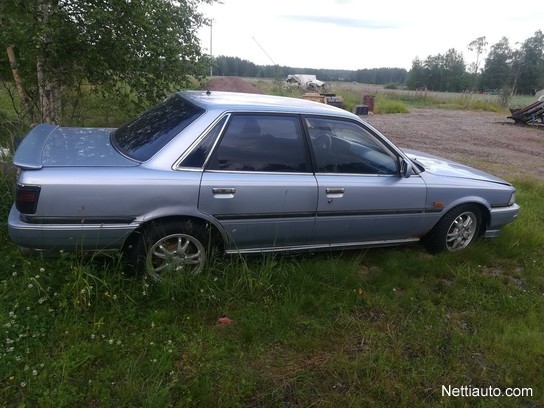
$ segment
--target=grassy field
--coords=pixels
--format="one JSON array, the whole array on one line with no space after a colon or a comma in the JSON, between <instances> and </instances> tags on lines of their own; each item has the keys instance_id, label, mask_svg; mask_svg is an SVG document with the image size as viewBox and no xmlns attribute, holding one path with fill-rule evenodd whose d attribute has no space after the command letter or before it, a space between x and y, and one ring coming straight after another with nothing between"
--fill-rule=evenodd
<instances>
[{"instance_id":1,"label":"grassy field","mask_svg":"<svg viewBox=\"0 0 544 408\"><path fill-rule=\"evenodd\" d=\"M362 407L419 406L544 407L544 183L526 179L509 180L516 185L522 210L519 220L505 228L497 240L482 240L461 253L430 256L420 246L286 256L266 256L221 258L211 262L202 274L154 284L143 278L124 276L121 260L116 257L88 258L60 252L54 257L22 257L7 236L6 218L13 199L13 175L0 172L0 375L0 406L13 407L234 407L239 406L262 407ZM531 396L474 398L446 396L443 386L466 392L506 391L511 388L530 388ZM217 321L224 315L233 321L226 326Z\"/></svg>"},{"instance_id":2,"label":"grassy field","mask_svg":"<svg viewBox=\"0 0 544 408\"><path fill-rule=\"evenodd\" d=\"M384 86L347 82L331 82L326 84L325 91L333 93L343 97L345 109L353 112L356 106L363 103L363 95L372 95L376 97L375 113L404 113L413 107L425 107L449 109L477 110L499 112L508 112L508 107L517 108L524 107L535 101L537 97L526 95L515 95L507 101L501 100L501 95L473 94L460 93L423 91L413 91L401 89L388 89ZM248 82L252 83L267 93L296 97L301 97L304 93L302 89L285 88L280 80L245 78Z\"/></svg>"}]
</instances>

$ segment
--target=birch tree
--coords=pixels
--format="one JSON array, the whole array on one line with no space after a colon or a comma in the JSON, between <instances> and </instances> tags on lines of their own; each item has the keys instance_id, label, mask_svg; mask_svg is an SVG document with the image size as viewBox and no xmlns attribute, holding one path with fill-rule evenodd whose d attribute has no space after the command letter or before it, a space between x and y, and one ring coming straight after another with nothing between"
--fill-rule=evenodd
<instances>
[{"instance_id":1,"label":"birch tree","mask_svg":"<svg viewBox=\"0 0 544 408\"><path fill-rule=\"evenodd\" d=\"M10 79L15 85L27 117L34 122L59 123L62 119L62 90L72 89L85 81L108 92L128 92L138 97L141 101L153 102L163 97L167 93L185 87L192 78L201 78L206 74L209 64L207 56L202 53L196 30L208 22L197 7L203 3L212 3L216 0L2 0L0 8L0 43L5 51L0 59L0 76L5 80Z\"/></svg>"}]
</instances>

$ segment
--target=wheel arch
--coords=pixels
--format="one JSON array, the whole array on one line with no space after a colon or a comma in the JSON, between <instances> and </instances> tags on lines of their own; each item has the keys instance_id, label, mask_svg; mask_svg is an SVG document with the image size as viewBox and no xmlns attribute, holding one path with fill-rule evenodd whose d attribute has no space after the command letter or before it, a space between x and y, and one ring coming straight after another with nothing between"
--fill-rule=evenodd
<instances>
[{"instance_id":1,"label":"wheel arch","mask_svg":"<svg viewBox=\"0 0 544 408\"><path fill-rule=\"evenodd\" d=\"M490 213L491 205L486 201L480 197L472 196L474 197L466 197L462 199L456 200L446 207L437 222L441 219L448 213L452 210L463 205L473 205L477 207L480 211L481 216L480 225L479 236L484 234L490 221Z\"/></svg>"},{"instance_id":2,"label":"wheel arch","mask_svg":"<svg viewBox=\"0 0 544 408\"><path fill-rule=\"evenodd\" d=\"M476 239L484 234L488 224L490 217L489 209L480 202L469 201L467 202L462 202L454 206L449 206L430 230L421 238L421 242L426 249L431 253L435 254L446 250L453 252L465 248L469 245ZM475 231L471 232L470 223L465 229L464 221L459 229L456 224L459 217L467 215L471 211L473 216L477 221ZM455 226L455 230L451 229ZM450 241L452 245L450 249Z\"/></svg>"},{"instance_id":3,"label":"wheel arch","mask_svg":"<svg viewBox=\"0 0 544 408\"><path fill-rule=\"evenodd\" d=\"M210 237L213 244L218 246L218 247L222 252L225 248L228 237L223 228L215 221L201 217L185 215L169 215L146 220L126 238L122 248L122 252L127 252L137 242L143 231L151 226L160 224L161 223L188 222L193 222L203 226L209 229Z\"/></svg>"}]
</instances>

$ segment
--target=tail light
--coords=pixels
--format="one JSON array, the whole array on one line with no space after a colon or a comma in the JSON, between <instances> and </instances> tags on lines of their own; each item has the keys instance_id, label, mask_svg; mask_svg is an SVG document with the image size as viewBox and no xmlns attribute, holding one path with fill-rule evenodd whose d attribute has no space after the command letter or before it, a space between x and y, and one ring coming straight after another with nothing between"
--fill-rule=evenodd
<instances>
[{"instance_id":1,"label":"tail light","mask_svg":"<svg viewBox=\"0 0 544 408\"><path fill-rule=\"evenodd\" d=\"M42 187L36 186L30 186L17 184L16 193L15 199L16 207L18 211L24 214L34 214L36 211L41 188Z\"/></svg>"}]
</instances>

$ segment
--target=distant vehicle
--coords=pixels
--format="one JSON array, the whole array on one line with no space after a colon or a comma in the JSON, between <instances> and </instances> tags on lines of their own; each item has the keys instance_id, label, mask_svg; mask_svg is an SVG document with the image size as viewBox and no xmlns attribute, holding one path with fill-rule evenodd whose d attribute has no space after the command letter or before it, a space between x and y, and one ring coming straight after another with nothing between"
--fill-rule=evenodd
<instances>
[{"instance_id":1,"label":"distant vehicle","mask_svg":"<svg viewBox=\"0 0 544 408\"><path fill-rule=\"evenodd\" d=\"M9 215L8 228L11 239L20 246L37 250L124 251L131 265L157 279L164 273L202 270L211 247L230 253L250 253L387 246L421 241L430 252L462 250L479 236L496 237L502 226L515 220L519 210L512 185L502 179L457 163L414 151L399 149L374 128L354 114L331 106L300 99L219 92L180 92L117 129L66 128L43 124L36 127L23 139L14 156L14 164L19 168L15 202Z\"/></svg>"}]
</instances>

